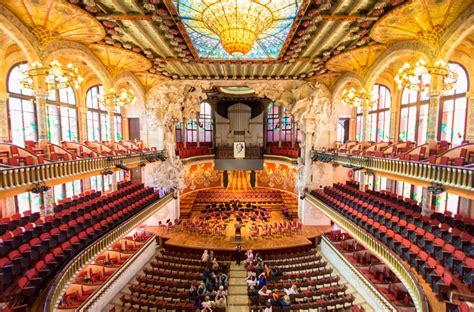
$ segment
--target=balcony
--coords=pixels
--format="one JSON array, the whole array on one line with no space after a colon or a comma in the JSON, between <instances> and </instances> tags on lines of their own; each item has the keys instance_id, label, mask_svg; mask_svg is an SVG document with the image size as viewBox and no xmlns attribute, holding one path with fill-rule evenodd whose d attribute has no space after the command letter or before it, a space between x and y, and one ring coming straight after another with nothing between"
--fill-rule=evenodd
<instances>
[{"instance_id":1,"label":"balcony","mask_svg":"<svg viewBox=\"0 0 474 312\"><path fill-rule=\"evenodd\" d=\"M14 194L27 191L33 186L40 183L53 184L60 181L62 182L75 179L78 176L93 174L99 172L112 169L117 165L123 165L129 167L133 167L138 165L150 157L157 157L161 152L145 152L141 153L135 153L124 155L108 156L78 159L67 161L60 161L29 166L21 166L9 168L0 168L0 192L6 192L3 194Z\"/></svg>"},{"instance_id":2,"label":"balcony","mask_svg":"<svg viewBox=\"0 0 474 312\"><path fill-rule=\"evenodd\" d=\"M474 172L473 168L437 164L433 164L428 162L405 160L383 158L379 158L371 156L359 156L321 151L316 151L313 155L313 161L331 162L350 167L360 167L380 173L395 176L402 178L414 179L429 184L437 184L461 190L465 192L470 192L474 191Z\"/></svg>"}]
</instances>

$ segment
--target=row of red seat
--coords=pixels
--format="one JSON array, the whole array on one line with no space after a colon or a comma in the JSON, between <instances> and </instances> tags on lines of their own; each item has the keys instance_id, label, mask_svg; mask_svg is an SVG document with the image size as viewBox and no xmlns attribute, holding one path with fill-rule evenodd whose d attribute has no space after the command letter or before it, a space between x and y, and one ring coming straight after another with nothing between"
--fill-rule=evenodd
<instances>
[{"instance_id":1,"label":"row of red seat","mask_svg":"<svg viewBox=\"0 0 474 312\"><path fill-rule=\"evenodd\" d=\"M434 291L438 293L444 299L446 289L450 287L453 278L452 274L459 276L464 284L472 290L473 288L474 259L469 257L473 252L472 237L466 236L467 241L460 238L460 242L444 241L441 231L436 232L440 227L435 226L423 228L419 218L409 222L394 215L387 211L375 208L368 203L363 196L355 197L346 193L348 186L342 191L335 188L327 187L323 190L313 191L315 196L374 235L411 264L421 273L432 286ZM457 244L458 249L452 244ZM426 229L432 231L426 233Z\"/></svg>"},{"instance_id":2,"label":"row of red seat","mask_svg":"<svg viewBox=\"0 0 474 312\"><path fill-rule=\"evenodd\" d=\"M275 147L270 147L270 153L274 155L279 155L288 157L293 158L297 158L299 155L299 148L293 148L289 147L285 148Z\"/></svg>"},{"instance_id":3,"label":"row of red seat","mask_svg":"<svg viewBox=\"0 0 474 312\"><path fill-rule=\"evenodd\" d=\"M159 194L154 192L152 188L146 188L141 184L134 184L110 194L93 199L49 216L41 223L36 224L34 237L28 240L23 235L15 236L15 241L21 245L16 249L9 252L7 256L0 259L0 286L4 289L13 282L18 288L8 289L14 294L20 291L26 296L32 296L63 264L81 249L97 238L151 203L159 199Z\"/></svg>"},{"instance_id":4,"label":"row of red seat","mask_svg":"<svg viewBox=\"0 0 474 312\"><path fill-rule=\"evenodd\" d=\"M191 157L204 155L208 155L212 153L212 149L208 147L192 147L190 148L179 148L178 150L178 154L182 159Z\"/></svg>"}]
</instances>

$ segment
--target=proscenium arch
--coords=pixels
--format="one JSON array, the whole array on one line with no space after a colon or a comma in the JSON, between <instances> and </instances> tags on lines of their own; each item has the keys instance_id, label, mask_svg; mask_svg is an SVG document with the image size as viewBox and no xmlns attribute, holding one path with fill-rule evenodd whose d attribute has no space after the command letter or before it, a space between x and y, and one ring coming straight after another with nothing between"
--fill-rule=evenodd
<instances>
[{"instance_id":1,"label":"proscenium arch","mask_svg":"<svg viewBox=\"0 0 474 312\"><path fill-rule=\"evenodd\" d=\"M47 44L43 49L42 52L44 56L45 62L48 63L58 57L63 57L69 55L73 56L75 58L85 62L92 71L97 77L102 85L107 88L112 86L112 78L110 74L107 69L97 56L90 51L85 45L81 43L63 40L57 40Z\"/></svg>"},{"instance_id":2,"label":"proscenium arch","mask_svg":"<svg viewBox=\"0 0 474 312\"><path fill-rule=\"evenodd\" d=\"M22 22L10 11L4 6L0 3L0 31L4 33L16 43L20 48L25 55L25 59L30 62L41 60L39 53L38 55L39 48L39 44L36 38Z\"/></svg>"},{"instance_id":3,"label":"proscenium arch","mask_svg":"<svg viewBox=\"0 0 474 312\"><path fill-rule=\"evenodd\" d=\"M371 88L375 83L383 71L391 64L396 61L405 57L412 57L423 58L428 64L434 62L433 55L434 51L430 46L423 42L419 41L402 41L393 45L381 54L372 65L369 69L365 78L363 85L367 90L371 90Z\"/></svg>"},{"instance_id":4,"label":"proscenium arch","mask_svg":"<svg viewBox=\"0 0 474 312\"><path fill-rule=\"evenodd\" d=\"M455 50L464 39L472 33L474 33L474 4L473 4L456 19L448 28L445 32L440 41L441 51L440 49L439 57L447 61Z\"/></svg>"}]
</instances>

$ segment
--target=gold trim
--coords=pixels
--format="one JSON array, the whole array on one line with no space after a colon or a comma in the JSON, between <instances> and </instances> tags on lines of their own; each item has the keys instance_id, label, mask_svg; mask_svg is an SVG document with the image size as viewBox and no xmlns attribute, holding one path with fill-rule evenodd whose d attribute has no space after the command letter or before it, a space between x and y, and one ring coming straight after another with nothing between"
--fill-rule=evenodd
<instances>
[{"instance_id":1,"label":"gold trim","mask_svg":"<svg viewBox=\"0 0 474 312\"><path fill-rule=\"evenodd\" d=\"M90 261L94 259L112 245L116 241L130 232L155 213L157 209L161 208L172 200L172 194L169 194L161 199L138 213L101 238L85 249L71 261L68 264L57 276L53 282L45 302L44 308L49 311L53 311L58 308L58 304L63 293L68 285L70 280L74 278L78 271L79 271L86 267Z\"/></svg>"},{"instance_id":2,"label":"gold trim","mask_svg":"<svg viewBox=\"0 0 474 312\"><path fill-rule=\"evenodd\" d=\"M425 295L416 278L411 273L409 269L400 261L396 255L385 246L374 238L363 229L347 219L331 208L320 201L310 194L306 193L306 199L310 202L328 217L336 223L367 249L373 253L393 271L407 289L413 301L417 311L429 311L427 300Z\"/></svg>"}]
</instances>

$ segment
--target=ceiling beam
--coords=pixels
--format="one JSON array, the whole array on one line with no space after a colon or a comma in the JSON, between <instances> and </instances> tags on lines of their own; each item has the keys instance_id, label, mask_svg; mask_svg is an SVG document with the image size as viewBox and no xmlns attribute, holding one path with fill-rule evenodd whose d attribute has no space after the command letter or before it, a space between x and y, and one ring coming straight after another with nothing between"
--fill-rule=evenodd
<instances>
[{"instance_id":1,"label":"ceiling beam","mask_svg":"<svg viewBox=\"0 0 474 312\"><path fill-rule=\"evenodd\" d=\"M120 20L141 21L139 20L148 21L152 21L152 15L138 14L97 14L95 17L100 20L115 20L122 21ZM323 20L328 21L356 21L361 19L370 20L377 20L377 17L371 17L356 15L321 15ZM168 16L163 16L162 19L172 19L172 17ZM301 20L310 19L305 17Z\"/></svg>"}]
</instances>

